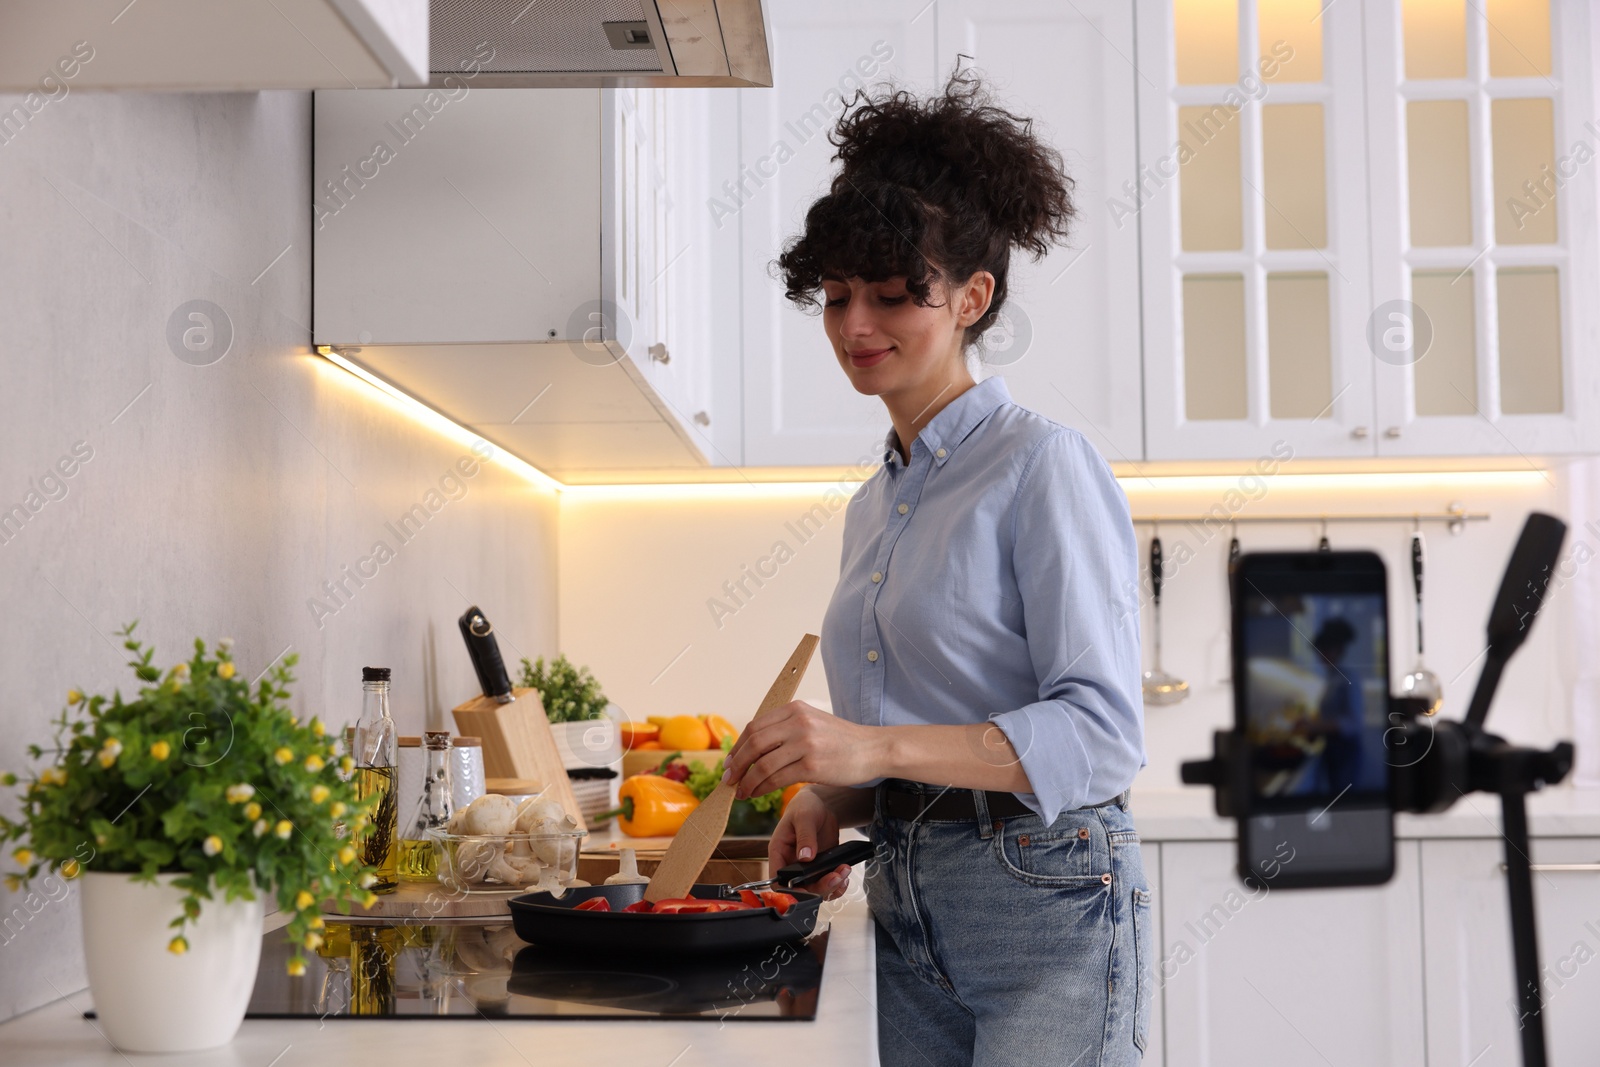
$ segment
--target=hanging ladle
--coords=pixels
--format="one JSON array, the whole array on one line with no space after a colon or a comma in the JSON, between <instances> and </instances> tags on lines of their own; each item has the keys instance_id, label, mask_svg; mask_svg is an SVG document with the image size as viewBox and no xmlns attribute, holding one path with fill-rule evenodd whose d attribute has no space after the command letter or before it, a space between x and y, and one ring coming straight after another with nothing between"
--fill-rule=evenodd
<instances>
[{"instance_id":1,"label":"hanging ladle","mask_svg":"<svg viewBox=\"0 0 1600 1067\"><path fill-rule=\"evenodd\" d=\"M1158 532L1153 532L1150 548L1150 565L1153 600L1153 625L1154 655L1152 669L1144 673L1142 687L1144 702L1148 705L1164 706L1178 703L1187 697L1189 687L1187 682L1165 672L1161 665L1161 631L1162 547Z\"/></svg>"},{"instance_id":2,"label":"hanging ladle","mask_svg":"<svg viewBox=\"0 0 1600 1067\"><path fill-rule=\"evenodd\" d=\"M1426 702L1425 714L1434 715L1442 705L1442 684L1437 675L1425 666L1423 658L1424 639L1423 608L1423 575L1424 547L1423 536L1418 528L1411 534L1411 568L1414 588L1417 632L1417 659L1415 669L1401 680L1400 687L1402 695Z\"/></svg>"}]
</instances>

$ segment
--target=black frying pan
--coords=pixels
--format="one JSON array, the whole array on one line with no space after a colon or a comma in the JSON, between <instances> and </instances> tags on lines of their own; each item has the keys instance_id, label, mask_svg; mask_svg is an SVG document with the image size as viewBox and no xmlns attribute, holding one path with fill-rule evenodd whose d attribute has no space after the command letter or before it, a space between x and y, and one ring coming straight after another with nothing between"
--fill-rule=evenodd
<instances>
[{"instance_id":1,"label":"black frying pan","mask_svg":"<svg viewBox=\"0 0 1600 1067\"><path fill-rule=\"evenodd\" d=\"M508 901L518 937L533 944L598 951L704 954L770 947L806 937L813 931L823 898L814 892L791 891L797 902L781 916L772 907L713 913L659 915L622 912L623 908L644 898L645 883L582 887L566 891L559 899L547 891L524 894ZM870 841L856 840L826 850L809 862L785 865L771 881L783 888L812 881L842 864L854 866L874 854ZM738 899L729 885L698 883L690 894L701 899ZM613 911L575 911L576 904L595 897L606 897Z\"/></svg>"}]
</instances>

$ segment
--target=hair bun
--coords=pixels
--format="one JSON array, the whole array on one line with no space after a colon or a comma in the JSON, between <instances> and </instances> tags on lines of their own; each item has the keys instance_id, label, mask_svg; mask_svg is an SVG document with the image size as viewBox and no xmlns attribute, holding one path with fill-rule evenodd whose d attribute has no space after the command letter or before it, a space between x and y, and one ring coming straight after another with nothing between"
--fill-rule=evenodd
<instances>
[{"instance_id":1,"label":"hair bun","mask_svg":"<svg viewBox=\"0 0 1600 1067\"><path fill-rule=\"evenodd\" d=\"M834 194L881 182L904 186L948 214L965 214L962 208L979 211L1014 245L1041 259L1052 243L1066 239L1075 211L1072 201L1073 181L1065 172L1060 152L1034 135L1033 121L994 105L987 89L970 70L954 72L941 93L919 100L903 88L875 99L858 90L859 106L843 115L829 136L842 167L831 188Z\"/></svg>"}]
</instances>

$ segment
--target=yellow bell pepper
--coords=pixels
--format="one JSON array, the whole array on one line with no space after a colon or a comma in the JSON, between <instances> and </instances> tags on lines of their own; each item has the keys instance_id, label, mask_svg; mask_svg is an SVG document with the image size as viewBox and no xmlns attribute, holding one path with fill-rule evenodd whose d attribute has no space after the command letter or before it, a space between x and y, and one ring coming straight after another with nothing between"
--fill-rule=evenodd
<instances>
[{"instance_id":1,"label":"yellow bell pepper","mask_svg":"<svg viewBox=\"0 0 1600 1067\"><path fill-rule=\"evenodd\" d=\"M615 812L619 817L619 826L625 834L636 837L667 836L675 834L699 803L693 792L683 783L654 774L640 774L625 779L619 789L620 806Z\"/></svg>"}]
</instances>

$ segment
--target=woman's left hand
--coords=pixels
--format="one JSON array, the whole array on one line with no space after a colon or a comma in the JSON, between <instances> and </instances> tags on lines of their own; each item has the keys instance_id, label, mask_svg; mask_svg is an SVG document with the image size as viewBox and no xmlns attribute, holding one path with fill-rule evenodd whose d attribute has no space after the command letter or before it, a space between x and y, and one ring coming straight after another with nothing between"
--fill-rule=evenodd
<instances>
[{"instance_id":1,"label":"woman's left hand","mask_svg":"<svg viewBox=\"0 0 1600 1067\"><path fill-rule=\"evenodd\" d=\"M853 723L801 701L792 701L761 716L742 732L725 759L725 780L735 787L738 798L758 796L797 782L851 786L878 776L876 756L882 730Z\"/></svg>"}]
</instances>

